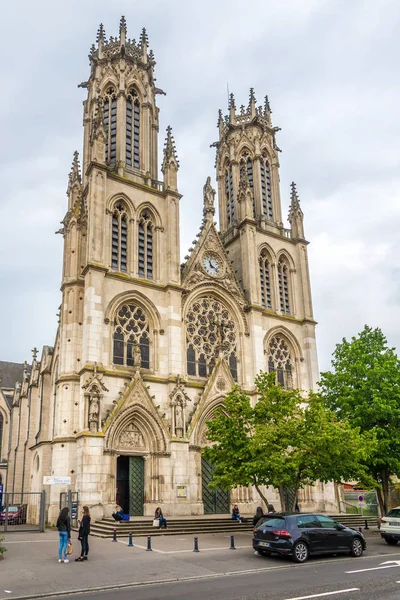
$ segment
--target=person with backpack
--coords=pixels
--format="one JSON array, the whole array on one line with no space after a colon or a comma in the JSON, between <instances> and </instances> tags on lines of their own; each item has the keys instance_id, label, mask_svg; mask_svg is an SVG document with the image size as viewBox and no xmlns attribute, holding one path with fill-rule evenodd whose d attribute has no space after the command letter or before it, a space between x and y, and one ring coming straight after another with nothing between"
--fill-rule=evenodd
<instances>
[{"instance_id":1,"label":"person with backpack","mask_svg":"<svg viewBox=\"0 0 400 600\"><path fill-rule=\"evenodd\" d=\"M88 506L83 506L82 513L82 519L79 527L78 538L81 542L81 553L79 557L74 561L80 562L88 560L88 556L89 548L88 538L90 531L90 520L91 522L90 512Z\"/></svg>"},{"instance_id":2,"label":"person with backpack","mask_svg":"<svg viewBox=\"0 0 400 600\"><path fill-rule=\"evenodd\" d=\"M59 533L59 539L58 562L61 563L69 563L69 559L67 557L67 551L68 543L71 542L71 526L68 507L64 507L60 512L56 525Z\"/></svg>"}]
</instances>

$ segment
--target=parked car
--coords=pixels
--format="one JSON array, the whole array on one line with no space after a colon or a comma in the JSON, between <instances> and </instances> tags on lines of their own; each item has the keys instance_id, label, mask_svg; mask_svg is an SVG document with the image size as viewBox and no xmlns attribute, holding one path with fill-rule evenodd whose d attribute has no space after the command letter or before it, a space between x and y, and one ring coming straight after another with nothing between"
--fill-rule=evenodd
<instances>
[{"instance_id":1,"label":"parked car","mask_svg":"<svg viewBox=\"0 0 400 600\"><path fill-rule=\"evenodd\" d=\"M261 518L254 529L253 538L253 549L263 556L275 553L282 555L290 555L295 562L302 563L306 561L310 555L348 553L355 557L361 556L366 547L366 542L361 532L348 528L343 525L324 515L308 513L275 513Z\"/></svg>"},{"instance_id":2,"label":"parked car","mask_svg":"<svg viewBox=\"0 0 400 600\"><path fill-rule=\"evenodd\" d=\"M8 507L7 516L7 525L15 525L26 524L27 507L26 503L21 505L11 506ZM0 524L4 524L6 520L6 514L5 507L3 507L3 511L0 514Z\"/></svg>"},{"instance_id":3,"label":"parked car","mask_svg":"<svg viewBox=\"0 0 400 600\"><path fill-rule=\"evenodd\" d=\"M385 539L386 543L390 545L396 545L400 538L400 507L397 507L390 510L385 516L381 518L379 524L381 536Z\"/></svg>"}]
</instances>

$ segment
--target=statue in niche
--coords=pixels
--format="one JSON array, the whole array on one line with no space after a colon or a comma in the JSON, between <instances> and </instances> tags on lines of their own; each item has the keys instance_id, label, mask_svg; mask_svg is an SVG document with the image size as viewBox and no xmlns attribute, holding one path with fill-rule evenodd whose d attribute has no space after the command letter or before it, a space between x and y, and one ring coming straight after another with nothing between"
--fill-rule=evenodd
<instances>
[{"instance_id":1,"label":"statue in niche","mask_svg":"<svg viewBox=\"0 0 400 600\"><path fill-rule=\"evenodd\" d=\"M179 398L176 403L175 408L175 436L178 437L182 438L184 435L184 422L183 407L183 403L181 398Z\"/></svg>"},{"instance_id":2,"label":"statue in niche","mask_svg":"<svg viewBox=\"0 0 400 600\"><path fill-rule=\"evenodd\" d=\"M129 424L126 428L120 435L119 446L127 448L128 447L144 447L144 441L142 433L137 429L134 424Z\"/></svg>"},{"instance_id":3,"label":"statue in niche","mask_svg":"<svg viewBox=\"0 0 400 600\"><path fill-rule=\"evenodd\" d=\"M203 212L205 216L209 212L212 216L215 212L214 204L216 191L211 187L211 179L212 178L208 177L205 184L203 188Z\"/></svg>"},{"instance_id":4,"label":"statue in niche","mask_svg":"<svg viewBox=\"0 0 400 600\"><path fill-rule=\"evenodd\" d=\"M91 433L98 433L99 417L99 400L97 396L91 396L89 403L89 429Z\"/></svg>"},{"instance_id":5,"label":"statue in niche","mask_svg":"<svg viewBox=\"0 0 400 600\"><path fill-rule=\"evenodd\" d=\"M136 369L140 369L141 365L141 351L140 346L136 341L133 346L132 353L134 366Z\"/></svg>"}]
</instances>

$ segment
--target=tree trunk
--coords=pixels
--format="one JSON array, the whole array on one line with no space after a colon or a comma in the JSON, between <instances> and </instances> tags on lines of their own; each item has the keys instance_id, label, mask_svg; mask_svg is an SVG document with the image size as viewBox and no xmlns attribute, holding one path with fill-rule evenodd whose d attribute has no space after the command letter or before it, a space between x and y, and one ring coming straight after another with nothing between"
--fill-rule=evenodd
<instances>
[{"instance_id":1,"label":"tree trunk","mask_svg":"<svg viewBox=\"0 0 400 600\"><path fill-rule=\"evenodd\" d=\"M383 497L381 488L376 488L376 490L381 516L384 516L385 514Z\"/></svg>"},{"instance_id":2,"label":"tree trunk","mask_svg":"<svg viewBox=\"0 0 400 600\"><path fill-rule=\"evenodd\" d=\"M389 509L389 475L387 471L385 471L381 473L382 483L383 505L384 511L383 515L387 513Z\"/></svg>"},{"instance_id":3,"label":"tree trunk","mask_svg":"<svg viewBox=\"0 0 400 600\"><path fill-rule=\"evenodd\" d=\"M254 482L254 486L256 490L265 504L267 509L268 509L269 502L268 501L266 497L261 491L259 486L255 483Z\"/></svg>"},{"instance_id":4,"label":"tree trunk","mask_svg":"<svg viewBox=\"0 0 400 600\"><path fill-rule=\"evenodd\" d=\"M286 503L285 490L283 485L281 483L279 486L279 493L281 505L281 511L284 512L286 511Z\"/></svg>"}]
</instances>

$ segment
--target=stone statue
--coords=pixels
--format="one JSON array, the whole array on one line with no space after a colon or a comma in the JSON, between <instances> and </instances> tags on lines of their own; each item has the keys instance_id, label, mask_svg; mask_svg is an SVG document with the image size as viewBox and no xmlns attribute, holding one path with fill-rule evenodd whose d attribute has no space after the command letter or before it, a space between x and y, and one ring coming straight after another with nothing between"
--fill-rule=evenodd
<instances>
[{"instance_id":1,"label":"stone statue","mask_svg":"<svg viewBox=\"0 0 400 600\"><path fill-rule=\"evenodd\" d=\"M90 399L89 410L89 429L91 433L98 433L99 413L99 403L98 398L95 396Z\"/></svg>"},{"instance_id":2,"label":"stone statue","mask_svg":"<svg viewBox=\"0 0 400 600\"><path fill-rule=\"evenodd\" d=\"M141 351L140 346L136 341L133 346L133 350L132 352L133 356L133 360L134 366L136 369L140 369L141 365Z\"/></svg>"},{"instance_id":3,"label":"stone statue","mask_svg":"<svg viewBox=\"0 0 400 600\"><path fill-rule=\"evenodd\" d=\"M182 400L179 399L175 407L175 433L176 437L178 437L182 438L184 435L184 424L183 407Z\"/></svg>"},{"instance_id":4,"label":"stone statue","mask_svg":"<svg viewBox=\"0 0 400 600\"><path fill-rule=\"evenodd\" d=\"M203 213L205 217L208 214L214 215L215 209L214 203L216 191L212 188L211 183L211 178L207 177L206 183L203 188Z\"/></svg>"}]
</instances>

